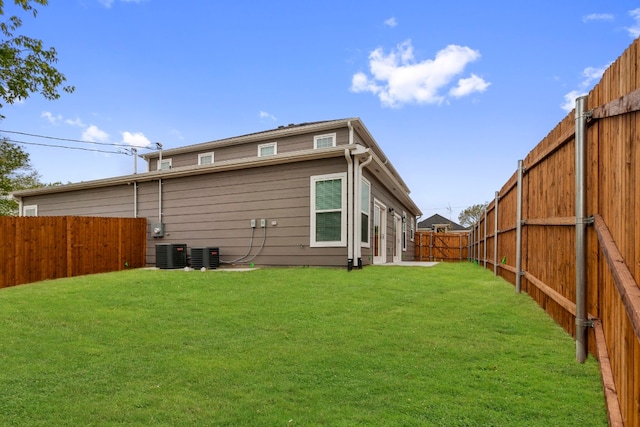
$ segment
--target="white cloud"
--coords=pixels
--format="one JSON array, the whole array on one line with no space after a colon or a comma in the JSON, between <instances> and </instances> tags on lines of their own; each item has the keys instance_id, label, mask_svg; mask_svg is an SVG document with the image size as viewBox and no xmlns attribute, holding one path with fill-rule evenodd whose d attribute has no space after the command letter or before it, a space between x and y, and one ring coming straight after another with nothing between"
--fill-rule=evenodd
<instances>
[{"instance_id":1,"label":"white cloud","mask_svg":"<svg viewBox=\"0 0 640 427\"><path fill-rule=\"evenodd\" d=\"M640 34L640 8L636 8L628 12L629 15L633 18L635 22L631 27L627 27L625 28L629 34L632 38L637 38Z\"/></svg>"},{"instance_id":2,"label":"white cloud","mask_svg":"<svg viewBox=\"0 0 640 427\"><path fill-rule=\"evenodd\" d=\"M475 92L483 92L489 87L490 83L486 81L474 74L472 74L471 77L458 80L458 85L450 90L450 95L457 98L469 95Z\"/></svg>"},{"instance_id":3,"label":"white cloud","mask_svg":"<svg viewBox=\"0 0 640 427\"><path fill-rule=\"evenodd\" d=\"M137 132L133 133L126 131L122 133L122 138L123 142L130 146L135 147L139 147L141 148L150 146L151 144L150 140L141 132Z\"/></svg>"},{"instance_id":4,"label":"white cloud","mask_svg":"<svg viewBox=\"0 0 640 427\"><path fill-rule=\"evenodd\" d=\"M588 67L583 70L583 79L579 85L579 89L570 92L564 95L564 101L561 105L561 108L567 112L569 112L575 108L575 99L580 96L587 95L588 92L597 81L599 81L603 74L610 64L600 68L592 67Z\"/></svg>"},{"instance_id":5,"label":"white cloud","mask_svg":"<svg viewBox=\"0 0 640 427\"><path fill-rule=\"evenodd\" d=\"M98 2L107 8L110 8L116 0L98 0ZM126 3L140 3L147 0L119 0Z\"/></svg>"},{"instance_id":6,"label":"white cloud","mask_svg":"<svg viewBox=\"0 0 640 427\"><path fill-rule=\"evenodd\" d=\"M384 21L384 25L392 28L397 26L398 25L397 21L395 17L391 17Z\"/></svg>"},{"instance_id":7,"label":"white cloud","mask_svg":"<svg viewBox=\"0 0 640 427\"><path fill-rule=\"evenodd\" d=\"M86 141L93 142L108 142L109 136L108 134L100 129L94 125L90 125L82 134L82 139Z\"/></svg>"},{"instance_id":8,"label":"white cloud","mask_svg":"<svg viewBox=\"0 0 640 427\"><path fill-rule=\"evenodd\" d=\"M54 115L50 112L43 112L41 115L41 117L46 118L50 123L55 125L56 124L60 121L62 120L62 116L58 114L59 115Z\"/></svg>"},{"instance_id":9,"label":"white cloud","mask_svg":"<svg viewBox=\"0 0 640 427\"><path fill-rule=\"evenodd\" d=\"M586 92L582 91L574 90L564 95L564 101L562 105L561 103L561 108L567 112L569 112L575 108L575 104L576 98L587 94Z\"/></svg>"},{"instance_id":10,"label":"white cloud","mask_svg":"<svg viewBox=\"0 0 640 427\"><path fill-rule=\"evenodd\" d=\"M605 13L593 13L588 15L583 16L582 20L586 23L592 21L613 21L615 17L611 14Z\"/></svg>"},{"instance_id":11,"label":"white cloud","mask_svg":"<svg viewBox=\"0 0 640 427\"><path fill-rule=\"evenodd\" d=\"M273 115L269 113L264 111L260 111L259 114L259 118L262 119L268 119L272 121L277 121L277 118Z\"/></svg>"},{"instance_id":12,"label":"white cloud","mask_svg":"<svg viewBox=\"0 0 640 427\"><path fill-rule=\"evenodd\" d=\"M455 45L450 45L437 52L435 59L429 59L417 62L414 56L411 40L407 40L386 55L381 47L376 49L369 54L369 65L371 77L361 72L354 74L350 90L357 93L362 92L370 92L378 96L384 106L395 107L408 103L427 104L439 104L447 99L442 93L456 76L463 72L466 65L480 58L480 53L468 47ZM456 88L450 89L450 95L459 97L486 90L490 83L473 74L470 78L459 80Z\"/></svg>"},{"instance_id":13,"label":"white cloud","mask_svg":"<svg viewBox=\"0 0 640 427\"><path fill-rule=\"evenodd\" d=\"M80 118L75 118L77 119L67 119L65 120L65 124L67 124L71 126L84 127L88 126L82 122Z\"/></svg>"}]
</instances>

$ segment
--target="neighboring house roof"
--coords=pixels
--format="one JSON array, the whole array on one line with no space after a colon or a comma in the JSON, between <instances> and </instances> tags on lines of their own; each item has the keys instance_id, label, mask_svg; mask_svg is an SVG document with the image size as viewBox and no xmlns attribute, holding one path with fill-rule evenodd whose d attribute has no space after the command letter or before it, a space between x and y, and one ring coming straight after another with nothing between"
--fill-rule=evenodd
<instances>
[{"instance_id":1,"label":"neighboring house roof","mask_svg":"<svg viewBox=\"0 0 640 427\"><path fill-rule=\"evenodd\" d=\"M358 132L358 137L365 142L373 156L373 161L368 170L411 209L415 216L421 215L421 211L409 196L410 190L359 118L348 118L336 120L307 123L296 125L281 126L275 129L193 145L162 150L163 157L180 154L260 141L271 139L350 126ZM267 157L256 157L223 161L207 165L195 165L128 175L91 181L17 191L12 194L18 197L59 193L74 190L105 187L115 185L149 181L161 179L205 174L233 170L319 159L344 156L345 149L358 147L356 143L318 150L304 150L279 154ZM160 157L160 150L140 156L147 160Z\"/></svg>"},{"instance_id":2,"label":"neighboring house roof","mask_svg":"<svg viewBox=\"0 0 640 427\"><path fill-rule=\"evenodd\" d=\"M439 225L449 225L451 231L464 231L468 229L438 214L436 214L418 223L418 229L434 229L434 226Z\"/></svg>"}]
</instances>

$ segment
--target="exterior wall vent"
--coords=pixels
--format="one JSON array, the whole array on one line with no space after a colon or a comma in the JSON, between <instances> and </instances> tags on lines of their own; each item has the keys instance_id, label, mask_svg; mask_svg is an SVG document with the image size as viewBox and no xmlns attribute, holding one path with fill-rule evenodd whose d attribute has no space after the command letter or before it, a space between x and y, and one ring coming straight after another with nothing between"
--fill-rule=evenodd
<instances>
[{"instance_id":1,"label":"exterior wall vent","mask_svg":"<svg viewBox=\"0 0 640 427\"><path fill-rule=\"evenodd\" d=\"M205 247L203 248L191 248L191 267L194 269L202 269L200 268L214 269L218 268L220 263L219 256L219 247Z\"/></svg>"},{"instance_id":2,"label":"exterior wall vent","mask_svg":"<svg viewBox=\"0 0 640 427\"><path fill-rule=\"evenodd\" d=\"M186 267L187 263L187 244L165 243L167 244L156 244L156 267L163 269L177 269Z\"/></svg>"}]
</instances>

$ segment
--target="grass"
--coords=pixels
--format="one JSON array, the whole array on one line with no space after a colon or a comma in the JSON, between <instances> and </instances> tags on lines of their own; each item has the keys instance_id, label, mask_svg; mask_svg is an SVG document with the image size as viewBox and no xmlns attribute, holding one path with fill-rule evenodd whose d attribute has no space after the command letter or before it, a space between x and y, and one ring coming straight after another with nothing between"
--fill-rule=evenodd
<instances>
[{"instance_id":1,"label":"grass","mask_svg":"<svg viewBox=\"0 0 640 427\"><path fill-rule=\"evenodd\" d=\"M545 426L608 425L597 364L591 357L584 365L575 362L575 343L525 295L516 295L511 285L470 264L442 264L429 269L405 267L368 267L361 271L316 268L266 269L247 272L198 272L138 270L44 282L0 290L0 424L37 426L182 425L274 426Z\"/></svg>"}]
</instances>

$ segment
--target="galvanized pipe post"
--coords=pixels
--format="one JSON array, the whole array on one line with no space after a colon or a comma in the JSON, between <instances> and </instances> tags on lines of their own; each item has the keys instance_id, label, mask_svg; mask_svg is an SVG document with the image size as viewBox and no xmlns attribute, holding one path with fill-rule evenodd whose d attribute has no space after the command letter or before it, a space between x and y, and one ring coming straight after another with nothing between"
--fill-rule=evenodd
<instances>
[{"instance_id":1,"label":"galvanized pipe post","mask_svg":"<svg viewBox=\"0 0 640 427\"><path fill-rule=\"evenodd\" d=\"M523 274L522 269L522 204L523 182L524 164L523 160L519 160L518 163L517 192L516 225L516 279L516 292L521 293L521 279Z\"/></svg>"},{"instance_id":2,"label":"galvanized pipe post","mask_svg":"<svg viewBox=\"0 0 640 427\"><path fill-rule=\"evenodd\" d=\"M497 275L498 269L498 215L499 191L495 192L494 215L494 275Z\"/></svg>"},{"instance_id":3,"label":"galvanized pipe post","mask_svg":"<svg viewBox=\"0 0 640 427\"><path fill-rule=\"evenodd\" d=\"M486 270L487 266L487 207L485 207L484 212L484 251L483 249L484 255L484 267Z\"/></svg>"},{"instance_id":4,"label":"galvanized pipe post","mask_svg":"<svg viewBox=\"0 0 640 427\"><path fill-rule=\"evenodd\" d=\"M575 201L576 229L576 251L575 255L576 275L576 360L582 364L587 359L587 323L586 292L586 254L585 250L586 228L585 208L586 178L585 132L587 116L585 112L587 96L582 96L576 99L575 118L575 171L576 197Z\"/></svg>"}]
</instances>

